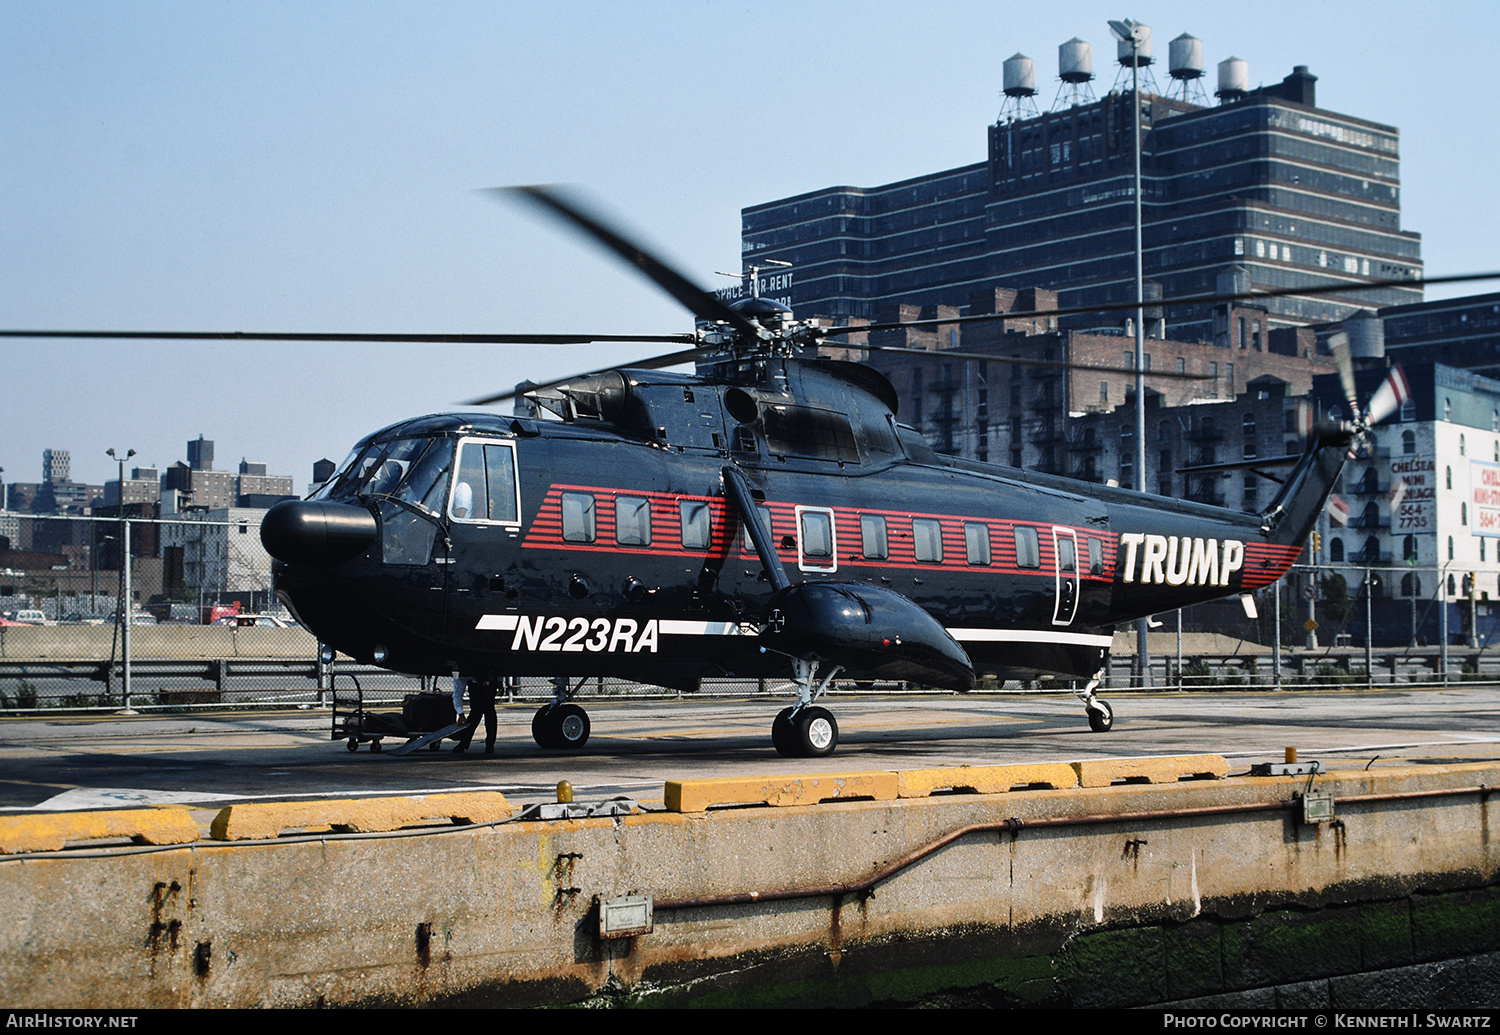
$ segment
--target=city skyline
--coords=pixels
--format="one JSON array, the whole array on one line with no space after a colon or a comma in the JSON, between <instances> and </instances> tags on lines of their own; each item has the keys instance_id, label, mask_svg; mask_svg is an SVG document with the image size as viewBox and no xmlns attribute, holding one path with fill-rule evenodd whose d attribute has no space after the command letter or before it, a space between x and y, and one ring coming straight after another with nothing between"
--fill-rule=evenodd
<instances>
[{"instance_id":1,"label":"city skyline","mask_svg":"<svg viewBox=\"0 0 1500 1035\"><path fill-rule=\"evenodd\" d=\"M1495 100L1478 65L1463 59L1496 40L1500 14L1481 4L1444 5L1413 31L1403 7L1260 4L1254 17L1181 3L1064 5L1061 9L972 3L728 7L711 3L620 8L580 3L532 9L253 5L212 11L188 5L106 5L79 9L10 7L0 11L0 123L11 146L0 169L7 248L0 251L0 321L11 327L385 331L683 332L692 319L643 281L516 205L496 205L476 190L504 183L575 182L708 288L730 283L713 272L736 267L742 207L835 184L867 186L980 160L1000 106L1001 62L1020 50L1036 60L1042 106L1056 93L1056 46L1076 35L1093 43L1096 95L1115 83L1114 46L1105 21L1129 15L1151 25L1163 89L1167 41L1185 31L1202 39L1207 69L1230 55L1249 61L1251 85L1278 81L1300 63L1318 77L1318 106L1400 129L1403 227L1422 234L1425 266L1433 276L1494 269L1498 216L1489 194ZM219 440L304 482L317 458L340 459L362 433L515 384L647 356L651 346L546 348L48 343L8 342L1 464L7 480L34 481L43 448L69 448L76 482L103 483L116 472L104 449L136 449L132 464L164 468L179 456L184 428L217 428ZM1483 283L1428 291L1429 300L1494 289Z\"/></svg>"}]
</instances>

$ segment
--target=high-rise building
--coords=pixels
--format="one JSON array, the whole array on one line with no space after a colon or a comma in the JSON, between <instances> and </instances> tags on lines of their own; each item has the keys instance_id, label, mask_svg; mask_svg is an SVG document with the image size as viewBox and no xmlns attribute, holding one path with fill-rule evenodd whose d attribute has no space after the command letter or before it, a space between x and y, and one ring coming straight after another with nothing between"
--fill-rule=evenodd
<instances>
[{"instance_id":1,"label":"high-rise building","mask_svg":"<svg viewBox=\"0 0 1500 1035\"><path fill-rule=\"evenodd\" d=\"M43 482L47 484L60 484L70 481L70 454L69 450L45 449L43 453Z\"/></svg>"},{"instance_id":2,"label":"high-rise building","mask_svg":"<svg viewBox=\"0 0 1500 1035\"><path fill-rule=\"evenodd\" d=\"M187 444L187 450L188 466L195 471L213 471L214 444L213 440L206 440L201 433L196 440L190 440Z\"/></svg>"},{"instance_id":3,"label":"high-rise building","mask_svg":"<svg viewBox=\"0 0 1500 1035\"><path fill-rule=\"evenodd\" d=\"M1421 276L1420 236L1400 229L1398 129L1316 107L1315 77L1300 65L1280 83L1255 90L1243 89L1244 63L1232 58L1220 66L1220 103L1210 105L1143 92L1141 116L1144 269L1149 293L1168 298L1344 282L1349 289L1333 295L1296 295L1264 300L1265 323L1221 307L1168 308L1160 334L1242 348L1274 329L1340 320L1355 311L1421 301L1420 288L1361 288L1363 281ZM967 307L972 297L1003 288L1051 288L1062 308L1134 301L1133 98L1128 88L1037 115L1009 114L988 127L988 154L983 162L870 188L832 187L748 207L741 212L744 263L790 262L765 294L791 305L800 317L877 318L897 303ZM1065 329L1121 331L1133 314L1123 311L1060 317Z\"/></svg>"},{"instance_id":4,"label":"high-rise building","mask_svg":"<svg viewBox=\"0 0 1500 1035\"><path fill-rule=\"evenodd\" d=\"M1500 292L1386 308L1379 312L1383 326L1383 341L1387 354L1395 361L1403 363L1433 360L1451 366L1464 368L1491 378L1500 377Z\"/></svg>"}]
</instances>

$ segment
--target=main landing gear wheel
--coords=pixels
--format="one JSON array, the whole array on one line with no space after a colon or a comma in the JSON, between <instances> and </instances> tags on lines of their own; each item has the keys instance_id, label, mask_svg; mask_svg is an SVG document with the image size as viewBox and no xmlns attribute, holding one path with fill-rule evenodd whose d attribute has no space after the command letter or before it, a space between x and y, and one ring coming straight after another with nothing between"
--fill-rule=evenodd
<instances>
[{"instance_id":1,"label":"main landing gear wheel","mask_svg":"<svg viewBox=\"0 0 1500 1035\"><path fill-rule=\"evenodd\" d=\"M810 707L798 715L794 723L797 753L803 757L823 757L831 754L837 746L838 730L836 721L830 712L820 707Z\"/></svg>"},{"instance_id":2,"label":"main landing gear wheel","mask_svg":"<svg viewBox=\"0 0 1500 1035\"><path fill-rule=\"evenodd\" d=\"M793 717L791 708L785 709L776 716L772 728L772 742L778 753L785 757L825 757L833 752L838 743L838 727L833 715L822 707L808 707Z\"/></svg>"},{"instance_id":3,"label":"main landing gear wheel","mask_svg":"<svg viewBox=\"0 0 1500 1035\"><path fill-rule=\"evenodd\" d=\"M793 709L789 707L779 712L773 722L771 733L773 745L778 754L784 757L793 757L797 755L795 740L795 734L791 717Z\"/></svg>"},{"instance_id":4,"label":"main landing gear wheel","mask_svg":"<svg viewBox=\"0 0 1500 1035\"><path fill-rule=\"evenodd\" d=\"M591 723L585 710L574 704L565 704L558 707L544 706L537 711L532 722L532 736L539 746L551 749L581 749L588 741L591 731Z\"/></svg>"},{"instance_id":5,"label":"main landing gear wheel","mask_svg":"<svg viewBox=\"0 0 1500 1035\"><path fill-rule=\"evenodd\" d=\"M1111 731L1113 723L1113 714L1111 706L1103 700L1094 699L1086 710L1090 727L1093 732L1103 733Z\"/></svg>"}]
</instances>

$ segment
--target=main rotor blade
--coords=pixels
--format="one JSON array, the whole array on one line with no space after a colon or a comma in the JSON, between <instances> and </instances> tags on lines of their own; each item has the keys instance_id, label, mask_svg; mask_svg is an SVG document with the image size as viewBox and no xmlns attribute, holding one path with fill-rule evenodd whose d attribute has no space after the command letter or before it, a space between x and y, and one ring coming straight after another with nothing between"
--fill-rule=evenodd
<instances>
[{"instance_id":1,"label":"main rotor blade","mask_svg":"<svg viewBox=\"0 0 1500 1035\"><path fill-rule=\"evenodd\" d=\"M859 350L934 356L946 359L957 358L1012 365L1092 372L1097 373L1135 374L1134 369L1044 360L1039 360L946 349L932 351L906 347L850 344L842 347ZM1193 380L1214 380L1218 375L1181 373L1173 371L1148 370L1142 372L1145 377L1150 378Z\"/></svg>"},{"instance_id":2,"label":"main rotor blade","mask_svg":"<svg viewBox=\"0 0 1500 1035\"><path fill-rule=\"evenodd\" d=\"M531 384L511 391L471 401L463 404L467 406L486 406L515 399L530 392L552 388L610 370L623 369L661 369L691 361L708 352L714 351L715 347L701 346L679 352L652 357L635 362L602 368L588 373L577 373L544 382Z\"/></svg>"},{"instance_id":3,"label":"main rotor blade","mask_svg":"<svg viewBox=\"0 0 1500 1035\"><path fill-rule=\"evenodd\" d=\"M162 340L216 340L460 344L512 344L567 345L612 342L687 344L698 340L695 334L680 333L658 335L534 334L438 333L247 332L243 331L112 331L90 330L0 330L0 338L98 339L113 340L157 339Z\"/></svg>"},{"instance_id":4,"label":"main rotor blade","mask_svg":"<svg viewBox=\"0 0 1500 1035\"><path fill-rule=\"evenodd\" d=\"M485 192L497 197L515 195L524 197L588 235L636 268L702 320L727 323L736 330L754 338L758 329L740 314L656 256L608 225L600 215L589 212L584 202L576 196L570 197L559 187L544 185L528 185L503 188L492 188Z\"/></svg>"},{"instance_id":5,"label":"main rotor blade","mask_svg":"<svg viewBox=\"0 0 1500 1035\"><path fill-rule=\"evenodd\" d=\"M1301 287L1272 289L1235 294L1188 296L1144 301L1144 307L1151 308L1213 304L1303 295L1325 295L1382 287L1419 287L1438 284L1500 279L1500 271L1435 277L1332 282ZM823 331L824 335L943 326L964 323L1077 315L1101 312L1132 311L1140 307L1140 303L1132 301L1052 309L979 314L878 324L855 325L830 328Z\"/></svg>"}]
</instances>

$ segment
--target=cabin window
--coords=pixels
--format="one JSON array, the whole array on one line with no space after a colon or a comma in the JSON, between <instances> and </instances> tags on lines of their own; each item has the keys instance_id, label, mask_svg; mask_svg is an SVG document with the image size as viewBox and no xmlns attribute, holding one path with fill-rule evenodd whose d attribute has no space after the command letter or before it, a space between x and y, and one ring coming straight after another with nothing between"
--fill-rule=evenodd
<instances>
[{"instance_id":1,"label":"cabin window","mask_svg":"<svg viewBox=\"0 0 1500 1035\"><path fill-rule=\"evenodd\" d=\"M802 552L805 557L827 558L833 555L832 521L829 513L821 511L804 511L799 515Z\"/></svg>"},{"instance_id":2,"label":"cabin window","mask_svg":"<svg viewBox=\"0 0 1500 1035\"><path fill-rule=\"evenodd\" d=\"M1098 538L1091 538L1086 539L1089 558L1089 570L1091 575L1098 576L1103 575L1102 550L1102 543Z\"/></svg>"},{"instance_id":3,"label":"cabin window","mask_svg":"<svg viewBox=\"0 0 1500 1035\"><path fill-rule=\"evenodd\" d=\"M684 549L699 550L706 549L710 546L711 532L710 510L707 501L679 501L679 510L681 525L681 543Z\"/></svg>"},{"instance_id":4,"label":"cabin window","mask_svg":"<svg viewBox=\"0 0 1500 1035\"><path fill-rule=\"evenodd\" d=\"M1060 573L1067 575L1076 573L1076 547L1074 539L1069 536L1059 535L1057 541L1058 557L1057 566Z\"/></svg>"},{"instance_id":5,"label":"cabin window","mask_svg":"<svg viewBox=\"0 0 1500 1035\"><path fill-rule=\"evenodd\" d=\"M834 520L832 510L804 508L797 508L799 565L803 570L822 571L833 571L837 565L834 559L836 547Z\"/></svg>"},{"instance_id":6,"label":"cabin window","mask_svg":"<svg viewBox=\"0 0 1500 1035\"><path fill-rule=\"evenodd\" d=\"M621 545L650 545L651 541L650 506L649 501L643 498L628 496L620 496L615 499L616 542Z\"/></svg>"},{"instance_id":7,"label":"cabin window","mask_svg":"<svg viewBox=\"0 0 1500 1035\"><path fill-rule=\"evenodd\" d=\"M563 493L561 500L563 537L564 542L591 543L596 539L595 500L591 494Z\"/></svg>"},{"instance_id":8,"label":"cabin window","mask_svg":"<svg viewBox=\"0 0 1500 1035\"><path fill-rule=\"evenodd\" d=\"M888 560L889 554L886 520L882 515L861 515L860 520L862 547L862 558L872 560Z\"/></svg>"},{"instance_id":9,"label":"cabin window","mask_svg":"<svg viewBox=\"0 0 1500 1035\"><path fill-rule=\"evenodd\" d=\"M518 495L514 451L509 444L475 441L461 443L457 475L449 510L450 517L456 520L477 522L489 521L518 524Z\"/></svg>"},{"instance_id":10,"label":"cabin window","mask_svg":"<svg viewBox=\"0 0 1500 1035\"><path fill-rule=\"evenodd\" d=\"M942 548L941 525L937 519L917 518L912 521L914 559L919 562L938 563L942 562Z\"/></svg>"},{"instance_id":11,"label":"cabin window","mask_svg":"<svg viewBox=\"0 0 1500 1035\"><path fill-rule=\"evenodd\" d=\"M985 566L991 564L990 534L988 526L981 523L965 523L964 527L966 551L966 557L968 565Z\"/></svg>"},{"instance_id":12,"label":"cabin window","mask_svg":"<svg viewBox=\"0 0 1500 1035\"><path fill-rule=\"evenodd\" d=\"M1018 567L1035 569L1041 566L1038 535L1035 527L1029 526L1016 526L1014 530L1014 540Z\"/></svg>"}]
</instances>

